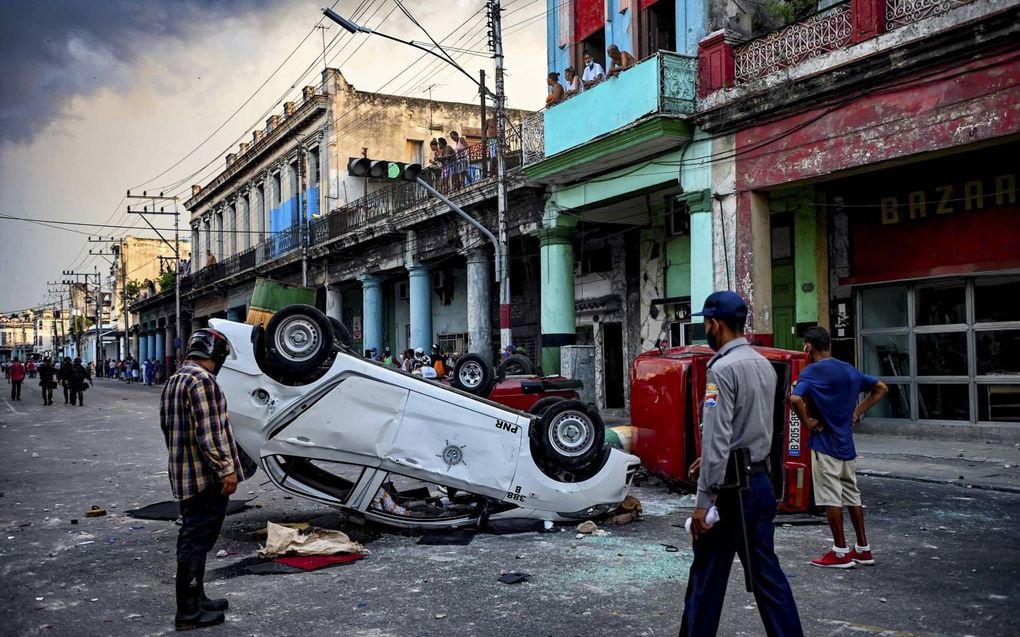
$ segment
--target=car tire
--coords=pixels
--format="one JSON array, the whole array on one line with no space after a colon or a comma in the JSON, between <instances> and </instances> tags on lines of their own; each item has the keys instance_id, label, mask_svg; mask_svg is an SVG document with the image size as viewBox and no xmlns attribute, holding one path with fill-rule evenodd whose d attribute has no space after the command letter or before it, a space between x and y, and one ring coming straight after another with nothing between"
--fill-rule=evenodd
<instances>
[{"instance_id":1,"label":"car tire","mask_svg":"<svg viewBox=\"0 0 1020 637\"><path fill-rule=\"evenodd\" d=\"M514 354L509 356L500 362L497 368L497 375L502 378L508 375L532 375L534 372L534 366L530 359L522 355Z\"/></svg>"},{"instance_id":2,"label":"car tire","mask_svg":"<svg viewBox=\"0 0 1020 637\"><path fill-rule=\"evenodd\" d=\"M558 469L577 470L581 469L598 457L605 445L605 426L600 416L595 408L577 400L561 400L547 407L541 417L533 421L529 432L532 452L548 464Z\"/></svg>"},{"instance_id":3,"label":"car tire","mask_svg":"<svg viewBox=\"0 0 1020 637\"><path fill-rule=\"evenodd\" d=\"M327 317L331 325L334 338L338 345L348 349L351 349L353 345L353 340L349 329L339 320L333 317Z\"/></svg>"},{"instance_id":4,"label":"car tire","mask_svg":"<svg viewBox=\"0 0 1020 637\"><path fill-rule=\"evenodd\" d=\"M275 369L292 376L305 376L314 372L329 359L335 350L333 326L325 315L316 308L308 305L295 304L286 307L274 313L266 328L266 362Z\"/></svg>"},{"instance_id":5,"label":"car tire","mask_svg":"<svg viewBox=\"0 0 1020 637\"><path fill-rule=\"evenodd\" d=\"M547 396L540 399L533 404L529 411L533 415L538 416L542 416L549 407L566 399L559 396Z\"/></svg>"},{"instance_id":6,"label":"car tire","mask_svg":"<svg viewBox=\"0 0 1020 637\"><path fill-rule=\"evenodd\" d=\"M494 378L494 371L490 364L479 354L469 353L460 357L455 364L451 381L451 385L456 388L481 397L487 397L491 390Z\"/></svg>"}]
</instances>

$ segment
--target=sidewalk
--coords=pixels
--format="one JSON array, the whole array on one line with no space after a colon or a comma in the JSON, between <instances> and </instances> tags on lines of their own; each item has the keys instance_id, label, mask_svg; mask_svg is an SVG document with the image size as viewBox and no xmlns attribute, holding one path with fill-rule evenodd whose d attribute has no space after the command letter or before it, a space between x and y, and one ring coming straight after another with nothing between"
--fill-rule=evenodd
<instances>
[{"instance_id":1,"label":"sidewalk","mask_svg":"<svg viewBox=\"0 0 1020 637\"><path fill-rule=\"evenodd\" d=\"M978 441L956 441L901 437L864 433L857 433L855 439L858 455L858 474L886 478L960 485L961 487L993 490L1020 494L1020 444Z\"/></svg>"}]
</instances>

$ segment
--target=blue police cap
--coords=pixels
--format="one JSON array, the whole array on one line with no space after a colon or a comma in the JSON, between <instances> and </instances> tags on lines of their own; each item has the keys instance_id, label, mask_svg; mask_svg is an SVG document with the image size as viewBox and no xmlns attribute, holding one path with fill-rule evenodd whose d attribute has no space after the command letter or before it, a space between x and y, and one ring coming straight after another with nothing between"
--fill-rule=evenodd
<instances>
[{"instance_id":1,"label":"blue police cap","mask_svg":"<svg viewBox=\"0 0 1020 637\"><path fill-rule=\"evenodd\" d=\"M732 291L726 290L712 293L706 298L702 312L693 313L693 316L702 316L706 318L712 318L721 319L734 318L739 319L746 318L748 314L748 308L745 302L739 295Z\"/></svg>"}]
</instances>

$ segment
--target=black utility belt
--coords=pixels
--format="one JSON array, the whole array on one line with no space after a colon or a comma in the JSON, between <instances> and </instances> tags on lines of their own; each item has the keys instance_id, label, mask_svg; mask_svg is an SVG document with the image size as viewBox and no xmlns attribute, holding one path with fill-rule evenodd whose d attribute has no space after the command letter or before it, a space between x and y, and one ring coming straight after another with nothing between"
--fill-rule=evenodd
<instances>
[{"instance_id":1,"label":"black utility belt","mask_svg":"<svg viewBox=\"0 0 1020 637\"><path fill-rule=\"evenodd\" d=\"M749 465L749 470L750 474L770 474L770 463L768 457L758 462L754 462Z\"/></svg>"}]
</instances>

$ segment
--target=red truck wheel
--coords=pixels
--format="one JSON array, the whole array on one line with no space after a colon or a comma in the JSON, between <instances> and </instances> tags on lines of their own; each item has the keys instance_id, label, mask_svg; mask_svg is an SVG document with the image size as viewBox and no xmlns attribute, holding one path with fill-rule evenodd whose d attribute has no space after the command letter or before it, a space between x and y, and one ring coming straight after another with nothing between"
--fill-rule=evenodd
<instances>
[{"instance_id":1,"label":"red truck wheel","mask_svg":"<svg viewBox=\"0 0 1020 637\"><path fill-rule=\"evenodd\" d=\"M474 353L468 353L459 358L454 367L454 372L451 381L452 386L477 396L487 397L491 390L494 378L494 370L482 356Z\"/></svg>"}]
</instances>

